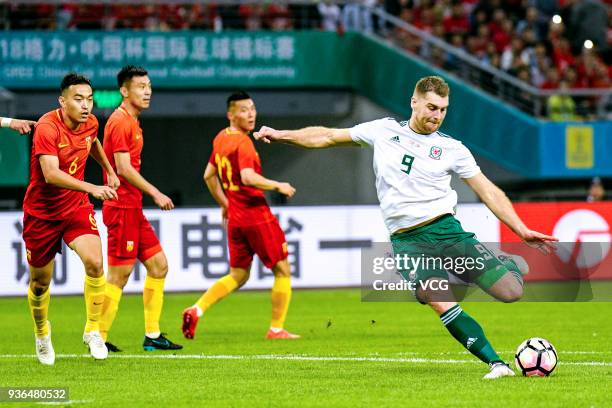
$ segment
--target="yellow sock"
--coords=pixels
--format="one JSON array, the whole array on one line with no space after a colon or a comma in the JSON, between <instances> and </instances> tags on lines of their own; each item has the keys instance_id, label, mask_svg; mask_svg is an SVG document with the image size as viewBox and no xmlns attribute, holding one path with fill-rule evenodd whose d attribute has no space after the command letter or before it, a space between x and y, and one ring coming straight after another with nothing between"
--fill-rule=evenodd
<instances>
[{"instance_id":1,"label":"yellow sock","mask_svg":"<svg viewBox=\"0 0 612 408\"><path fill-rule=\"evenodd\" d=\"M291 290L290 277L280 276L275 277L275 278L271 293L272 307L272 314L271 327L276 328L283 329L291 298Z\"/></svg>"},{"instance_id":2,"label":"yellow sock","mask_svg":"<svg viewBox=\"0 0 612 408\"><path fill-rule=\"evenodd\" d=\"M238 287L238 282L232 277L234 276L228 274L215 282L200 298L196 303L201 309L203 313L211 306L232 292Z\"/></svg>"},{"instance_id":3,"label":"yellow sock","mask_svg":"<svg viewBox=\"0 0 612 408\"><path fill-rule=\"evenodd\" d=\"M144 311L145 329L145 333L150 334L160 334L159 322L163 303L163 297L165 278L158 279L146 276L144 285L143 296Z\"/></svg>"},{"instance_id":4,"label":"yellow sock","mask_svg":"<svg viewBox=\"0 0 612 408\"><path fill-rule=\"evenodd\" d=\"M33 293L30 287L28 289L28 302L34 322L36 337L43 337L49 335L49 330L47 322L48 316L48 311L50 300L50 291L48 287L45 292L38 296Z\"/></svg>"},{"instance_id":5,"label":"yellow sock","mask_svg":"<svg viewBox=\"0 0 612 408\"><path fill-rule=\"evenodd\" d=\"M96 277L92 277L85 275L85 285L84 292L86 308L87 320L84 332L99 331L99 323L104 302L106 281L105 276Z\"/></svg>"},{"instance_id":6,"label":"yellow sock","mask_svg":"<svg viewBox=\"0 0 612 408\"><path fill-rule=\"evenodd\" d=\"M99 324L101 336L106 341L108 337L108 333L114 321L119 305L122 294L122 289L113 284L107 283L105 288L104 303L102 307L102 312Z\"/></svg>"}]
</instances>

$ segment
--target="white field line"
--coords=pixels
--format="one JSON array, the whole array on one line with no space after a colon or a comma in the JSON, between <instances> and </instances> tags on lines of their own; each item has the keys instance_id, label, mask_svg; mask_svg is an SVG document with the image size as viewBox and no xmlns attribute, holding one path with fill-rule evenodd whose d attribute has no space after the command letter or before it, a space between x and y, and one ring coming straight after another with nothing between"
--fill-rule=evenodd
<instances>
[{"instance_id":1,"label":"white field line","mask_svg":"<svg viewBox=\"0 0 612 408\"><path fill-rule=\"evenodd\" d=\"M577 355L608 355L612 354L612 350L607 351L564 351L559 354L568 355L572 354ZM452 351L450 352L428 352L427 355L470 355L469 351ZM399 352L394 354L400 356L409 355L422 355L422 352ZM513 354L516 352L512 350L504 350L500 351L496 351L500 354ZM378 355L378 353L369 353L373 356Z\"/></svg>"},{"instance_id":2,"label":"white field line","mask_svg":"<svg viewBox=\"0 0 612 408\"><path fill-rule=\"evenodd\" d=\"M366 357L350 356L346 357L338 356L320 356L298 355L222 355L174 354L112 354L109 359L160 360L167 359L190 360L271 360L280 361L284 360L301 361L347 362L375 362L437 364L471 364L480 363L480 361L473 359L468 360L456 359L403 358L385 357ZM612 362L588 361L560 361L564 365L603 366L612 366ZM14 359L35 358L35 355L23 354L21 355L16 354L12 355L0 355L0 359ZM57 358L77 358L90 359L90 354L58 354Z\"/></svg>"}]
</instances>

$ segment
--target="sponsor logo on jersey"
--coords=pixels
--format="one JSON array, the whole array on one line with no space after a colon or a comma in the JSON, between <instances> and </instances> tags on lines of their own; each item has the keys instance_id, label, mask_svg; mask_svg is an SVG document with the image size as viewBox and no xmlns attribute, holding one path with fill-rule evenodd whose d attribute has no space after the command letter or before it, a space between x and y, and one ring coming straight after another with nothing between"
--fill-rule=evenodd
<instances>
[{"instance_id":1,"label":"sponsor logo on jersey","mask_svg":"<svg viewBox=\"0 0 612 408\"><path fill-rule=\"evenodd\" d=\"M436 160L440 160L440 159L442 152L442 148L441 148L437 146L432 146L430 150L429 157Z\"/></svg>"},{"instance_id":2,"label":"sponsor logo on jersey","mask_svg":"<svg viewBox=\"0 0 612 408\"><path fill-rule=\"evenodd\" d=\"M126 249L129 253L130 252L134 250L134 241L127 241L126 244Z\"/></svg>"},{"instance_id":3,"label":"sponsor logo on jersey","mask_svg":"<svg viewBox=\"0 0 612 408\"><path fill-rule=\"evenodd\" d=\"M396 143L400 143L400 140L399 135L398 137L397 135L389 139L391 141Z\"/></svg>"}]
</instances>

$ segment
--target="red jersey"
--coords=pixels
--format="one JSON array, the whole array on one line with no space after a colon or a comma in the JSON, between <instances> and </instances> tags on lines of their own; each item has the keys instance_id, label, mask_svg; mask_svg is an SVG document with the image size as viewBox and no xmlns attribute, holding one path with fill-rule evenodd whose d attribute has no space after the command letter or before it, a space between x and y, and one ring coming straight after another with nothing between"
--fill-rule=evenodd
<instances>
[{"instance_id":1,"label":"red jersey","mask_svg":"<svg viewBox=\"0 0 612 408\"><path fill-rule=\"evenodd\" d=\"M115 160L114 153L119 152L128 152L130 156L130 162L136 171L140 172L141 164L141 155L143 147L143 133L138 120L129 114L123 104L111 114L111 115L105 126L103 144L104 150L113 169L118 174ZM104 201L103 205L125 208L142 208L142 192L119 175L120 182L120 186L117 191L118 195L118 200L108 200ZM107 174L104 170L103 176L106 184L107 179Z\"/></svg>"},{"instance_id":2,"label":"red jersey","mask_svg":"<svg viewBox=\"0 0 612 408\"><path fill-rule=\"evenodd\" d=\"M95 116L90 114L87 122L83 123L75 130L69 129L64 122L61 108L44 114L39 120L34 132L30 168L30 182L27 189L23 205L24 211L37 218L49 220L63 220L69 217L75 210L84 205L90 205L88 193L63 188L46 183L39 160L40 155L58 156L60 170L79 180L84 181L85 166L92 144L97 139L98 122Z\"/></svg>"},{"instance_id":3,"label":"red jersey","mask_svg":"<svg viewBox=\"0 0 612 408\"><path fill-rule=\"evenodd\" d=\"M210 164L216 167L223 188L229 202L228 213L228 222L235 226L245 226L268 222L275 219L270 210L262 190L243 184L240 175L241 169L252 168L257 174L261 174L261 163L252 141L247 135L242 132L228 128L218 133L213 142L213 150L209 160Z\"/></svg>"}]
</instances>

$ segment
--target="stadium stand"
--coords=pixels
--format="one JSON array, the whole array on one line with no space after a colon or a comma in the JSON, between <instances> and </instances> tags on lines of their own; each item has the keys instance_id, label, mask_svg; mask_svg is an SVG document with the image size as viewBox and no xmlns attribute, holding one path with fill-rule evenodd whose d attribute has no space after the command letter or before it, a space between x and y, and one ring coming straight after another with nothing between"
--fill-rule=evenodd
<instances>
[{"instance_id":1,"label":"stadium stand","mask_svg":"<svg viewBox=\"0 0 612 408\"><path fill-rule=\"evenodd\" d=\"M472 0L364 0L349 2L322 1L317 4L306 2L268 3L264 2L226 1L206 3L167 0L143 4L134 1L129 5L110 2L79 4L59 2L55 4L32 4L28 1L6 3L0 6L5 29L67 30L84 29L128 29L158 31L185 30L270 30L319 29L342 32L350 30L382 35L394 44L442 69L452 72L537 117L555 119L550 116L550 99L561 93L574 102L573 119L593 119L607 114L611 98L608 91L612 83L611 49L612 31L608 22L612 16L611 1L588 0L530 1Z\"/></svg>"}]
</instances>

